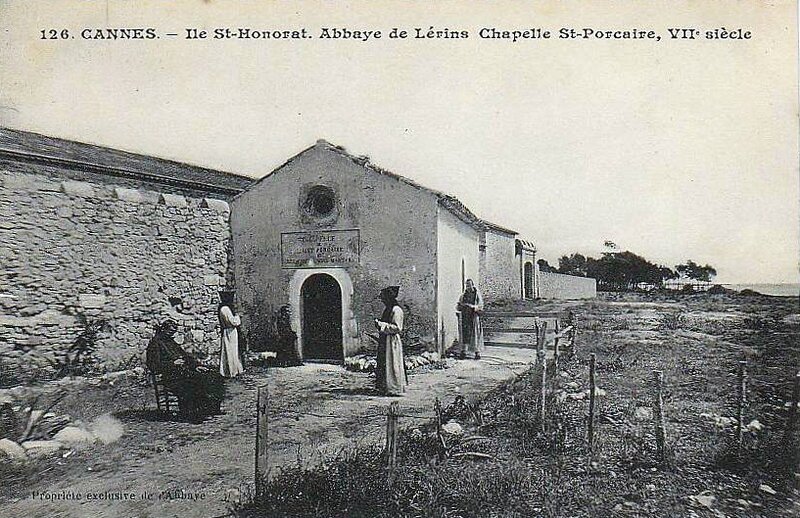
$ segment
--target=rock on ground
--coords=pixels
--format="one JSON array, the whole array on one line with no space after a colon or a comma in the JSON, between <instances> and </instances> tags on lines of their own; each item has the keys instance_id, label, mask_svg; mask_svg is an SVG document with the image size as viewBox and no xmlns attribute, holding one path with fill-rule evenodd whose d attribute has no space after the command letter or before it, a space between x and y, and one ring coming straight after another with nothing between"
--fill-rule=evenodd
<instances>
[{"instance_id":1,"label":"rock on ground","mask_svg":"<svg viewBox=\"0 0 800 518\"><path fill-rule=\"evenodd\" d=\"M69 446L77 446L90 444L94 443L96 439L94 435L90 432L74 426L67 426L56 434L53 439Z\"/></svg>"},{"instance_id":2,"label":"rock on ground","mask_svg":"<svg viewBox=\"0 0 800 518\"><path fill-rule=\"evenodd\" d=\"M35 457L49 455L55 453L64 446L59 442L54 440L45 440L43 441L27 441L22 443L21 446L26 450L27 454Z\"/></svg>"},{"instance_id":3,"label":"rock on ground","mask_svg":"<svg viewBox=\"0 0 800 518\"><path fill-rule=\"evenodd\" d=\"M13 460L24 460L26 457L25 449L15 442L5 438L0 439L0 455L6 456Z\"/></svg>"}]
</instances>

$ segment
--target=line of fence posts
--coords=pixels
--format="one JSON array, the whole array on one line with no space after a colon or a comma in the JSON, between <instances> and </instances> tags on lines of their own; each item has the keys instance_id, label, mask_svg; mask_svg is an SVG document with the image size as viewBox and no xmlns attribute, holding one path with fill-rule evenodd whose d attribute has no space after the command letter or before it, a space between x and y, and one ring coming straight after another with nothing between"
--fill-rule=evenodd
<instances>
[{"instance_id":1,"label":"line of fence posts","mask_svg":"<svg viewBox=\"0 0 800 518\"><path fill-rule=\"evenodd\" d=\"M263 495L268 477L269 458L268 451L268 413L269 395L267 386L260 386L257 392L257 419L255 461L255 479L256 495ZM657 462L664 463L666 459L666 430L663 399L664 373L659 370L652 370L653 383L652 406L655 431ZM540 379L540 390L536 412L541 431L545 432L546 394L546 382L547 376L545 339L547 323L536 324L537 362ZM737 459L742 459L745 411L747 396L747 362L741 359L738 363L736 448ZM386 416L386 462L391 475L396 466L399 431L399 404L393 401L388 408ZM793 452L800 403L800 371L794 377L792 396L787 419L784 442ZM593 450L594 443L596 396L596 353L591 353L589 361L589 409L587 437L589 450ZM557 383L561 332L568 334L571 352L575 346L575 318L570 314L570 326L561 331L557 320L555 326L554 358L552 375ZM434 410L437 446L440 460L446 456L447 447L443 434L442 401L437 397L434 402ZM792 467L793 470L799 460L798 452L794 452ZM482 425L482 415L475 414L477 423Z\"/></svg>"},{"instance_id":2,"label":"line of fence posts","mask_svg":"<svg viewBox=\"0 0 800 518\"><path fill-rule=\"evenodd\" d=\"M263 495L268 479L269 462L268 439L268 417L269 395L267 386L260 386L257 390L257 415L255 461L255 491L257 496ZM536 325L537 357L540 380L540 392L536 412L541 431L545 432L546 396L547 365L546 358L546 339L547 321ZM391 472L396 467L399 431L399 404L393 401L389 406L386 416L386 462ZM561 332L565 334L570 345L570 350L574 355L575 341L575 318L571 311L568 315L568 326L562 330L557 320L555 326L556 336L554 346L554 367L551 376L558 377ZM434 402L436 436L440 460L446 456L447 446L443 435L442 410L441 402L437 396ZM589 429L590 445L593 432L595 385L594 379L595 363L595 354L592 354L590 376L590 420ZM483 421L479 404L476 411L476 421L480 426Z\"/></svg>"}]
</instances>

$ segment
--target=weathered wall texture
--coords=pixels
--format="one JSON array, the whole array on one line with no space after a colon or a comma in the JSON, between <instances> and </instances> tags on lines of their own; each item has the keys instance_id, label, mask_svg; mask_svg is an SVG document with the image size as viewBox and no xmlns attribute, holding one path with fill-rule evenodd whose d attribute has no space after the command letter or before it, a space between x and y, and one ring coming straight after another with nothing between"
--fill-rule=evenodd
<instances>
[{"instance_id":1,"label":"weathered wall texture","mask_svg":"<svg viewBox=\"0 0 800 518\"><path fill-rule=\"evenodd\" d=\"M437 230L438 248L438 262L437 306L439 327L439 345L446 351L458 337L458 328L456 313L456 305L463 292L462 281L462 263L463 265L463 280L470 279L478 283L479 271L479 261L478 256L479 232L471 226L457 218L450 211L440 208L439 213Z\"/></svg>"},{"instance_id":2,"label":"weathered wall texture","mask_svg":"<svg viewBox=\"0 0 800 518\"><path fill-rule=\"evenodd\" d=\"M574 276L545 272L539 272L539 297L545 299L577 299L592 298L596 297L596 280L592 278Z\"/></svg>"},{"instance_id":3,"label":"weathered wall texture","mask_svg":"<svg viewBox=\"0 0 800 518\"><path fill-rule=\"evenodd\" d=\"M268 347L269 328L279 307L285 304L292 305L289 295L290 283L298 270L281 267L281 232L359 228L361 246L360 265L340 269L339 275L347 275L352 283L352 323L345 322L344 333L352 333L347 356L360 347L375 347L364 333L375 333L373 319L380 316L383 306L376 298L381 288L388 285L400 285L400 304L405 305L408 333L433 344L436 335L435 302L436 230L436 197L427 191L391 176L371 169L327 143L321 142L292 159L231 202L234 268L244 331L252 346ZM336 194L335 216L319 222L305 217L301 205L306 191L315 184L330 187ZM295 332L301 332L300 315L294 314Z\"/></svg>"},{"instance_id":4,"label":"weathered wall texture","mask_svg":"<svg viewBox=\"0 0 800 518\"><path fill-rule=\"evenodd\" d=\"M516 254L515 235L500 232L489 229L484 234L485 249L481 251L481 273L480 286L486 300L516 300L520 298L520 275L519 258Z\"/></svg>"},{"instance_id":5,"label":"weathered wall texture","mask_svg":"<svg viewBox=\"0 0 800 518\"><path fill-rule=\"evenodd\" d=\"M56 168L5 161L0 162L0 254L4 266L0 272L0 357L23 366L36 364L35 358L69 347L81 330L79 314L90 320L106 319L111 329L101 335L98 353L102 367L113 368L143 351L158 320L168 316L180 321L179 338L192 350L216 352L218 347L216 305L219 288L226 283L229 247L228 206L224 201L190 198L156 189L133 189L134 182L109 184L110 178L85 174L79 182L74 174Z\"/></svg>"}]
</instances>

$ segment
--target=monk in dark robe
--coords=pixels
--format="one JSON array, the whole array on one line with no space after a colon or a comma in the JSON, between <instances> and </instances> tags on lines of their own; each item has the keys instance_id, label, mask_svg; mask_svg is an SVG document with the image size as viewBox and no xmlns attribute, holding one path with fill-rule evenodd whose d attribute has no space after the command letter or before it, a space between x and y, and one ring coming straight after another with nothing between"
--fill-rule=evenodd
<instances>
[{"instance_id":1,"label":"monk in dark robe","mask_svg":"<svg viewBox=\"0 0 800 518\"><path fill-rule=\"evenodd\" d=\"M224 393L224 379L217 373L199 364L196 358L181 348L173 338L177 330L177 324L171 319L156 326L156 331L147 348L146 361L148 369L155 374L160 374L163 386L178 397L180 413L192 418L196 418L219 413Z\"/></svg>"},{"instance_id":2,"label":"monk in dark robe","mask_svg":"<svg viewBox=\"0 0 800 518\"><path fill-rule=\"evenodd\" d=\"M471 279L466 279L466 288L458 303L457 308L461 313L462 339L463 348L460 357L461 359L465 359L468 354L474 354L474 359L480 359L480 354L484 348L484 339L480 314L482 313L484 301L481 293Z\"/></svg>"},{"instance_id":3,"label":"monk in dark robe","mask_svg":"<svg viewBox=\"0 0 800 518\"><path fill-rule=\"evenodd\" d=\"M296 366L302 364L297 351L297 335L293 330L291 326L291 316L290 307L285 305L280 308L278 314L275 325L276 347L276 363L280 366Z\"/></svg>"}]
</instances>

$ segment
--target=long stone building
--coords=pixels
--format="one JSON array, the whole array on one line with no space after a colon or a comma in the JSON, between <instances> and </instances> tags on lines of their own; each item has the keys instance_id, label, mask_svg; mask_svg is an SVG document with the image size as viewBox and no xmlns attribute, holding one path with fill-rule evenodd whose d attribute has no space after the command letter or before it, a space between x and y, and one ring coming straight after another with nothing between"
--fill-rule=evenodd
<instances>
[{"instance_id":1,"label":"long stone building","mask_svg":"<svg viewBox=\"0 0 800 518\"><path fill-rule=\"evenodd\" d=\"M264 348L277 308L289 304L305 358L339 359L369 345L370 322L381 311L376 296L383 285L399 284L413 338L433 349L444 349L457 337L455 305L467 277L476 280L487 300L568 296L572 298L594 296L594 280L564 276L554 281L537 271L535 247L512 230L481 220L455 198L423 187L321 140L260 180L161 159L16 130L0 129L0 253L4 262L0 275L0 358L14 365L35 365L30 356L54 354L73 342L85 322L104 318L109 324L98 353L108 369L128 362L143 351L157 321L168 316L180 322L179 340L196 352L214 352L218 349L217 292L224 287L235 289L249 346Z\"/></svg>"}]
</instances>

